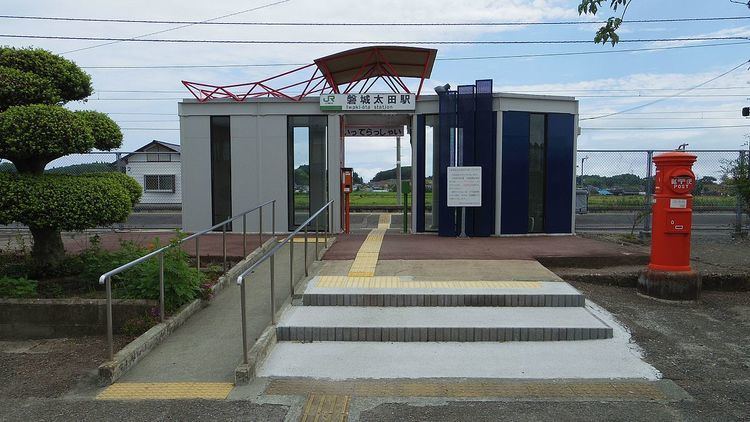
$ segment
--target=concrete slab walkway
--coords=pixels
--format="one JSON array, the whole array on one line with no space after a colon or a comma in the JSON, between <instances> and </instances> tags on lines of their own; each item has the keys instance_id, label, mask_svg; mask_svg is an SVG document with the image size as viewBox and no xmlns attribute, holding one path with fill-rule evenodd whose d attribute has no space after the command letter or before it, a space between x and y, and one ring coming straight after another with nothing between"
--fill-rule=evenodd
<instances>
[{"instance_id":1,"label":"concrete slab walkway","mask_svg":"<svg viewBox=\"0 0 750 422\"><path fill-rule=\"evenodd\" d=\"M240 292L239 286L233 283L219 293L207 307L195 315L121 378L119 382L233 382L235 369L242 359ZM248 337L251 345L270 323L270 261L259 267L256 273L249 278L246 289ZM287 244L276 254L275 263L275 295L276 309L279 310L290 294L289 252ZM295 280L300 280L304 275L304 244L294 242ZM308 247L308 261L313 262L315 245L311 243Z\"/></svg>"}]
</instances>

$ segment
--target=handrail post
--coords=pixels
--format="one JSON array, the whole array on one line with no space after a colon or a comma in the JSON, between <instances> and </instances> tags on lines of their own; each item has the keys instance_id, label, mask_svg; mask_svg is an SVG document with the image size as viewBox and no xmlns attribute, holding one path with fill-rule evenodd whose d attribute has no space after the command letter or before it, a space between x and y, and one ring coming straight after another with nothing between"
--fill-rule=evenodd
<instances>
[{"instance_id":1,"label":"handrail post","mask_svg":"<svg viewBox=\"0 0 750 422\"><path fill-rule=\"evenodd\" d=\"M227 224L225 223L222 227L222 243L223 265L223 273L226 273L227 269L227 259L226 238L226 230Z\"/></svg>"},{"instance_id":2,"label":"handrail post","mask_svg":"<svg viewBox=\"0 0 750 422\"><path fill-rule=\"evenodd\" d=\"M263 244L262 238L263 226L263 208L262 205L259 209L259 233L258 231L259 246L257 247L261 247Z\"/></svg>"},{"instance_id":3,"label":"handrail post","mask_svg":"<svg viewBox=\"0 0 750 422\"><path fill-rule=\"evenodd\" d=\"M195 240L196 250L196 269L200 269L200 259L199 244L199 240L200 236L196 236Z\"/></svg>"},{"instance_id":4,"label":"handrail post","mask_svg":"<svg viewBox=\"0 0 750 422\"><path fill-rule=\"evenodd\" d=\"M107 340L109 352L109 359L114 360L113 330L112 311L112 296L111 281L111 277L107 277L105 282L106 288L106 294L107 308L106 312L107 326Z\"/></svg>"},{"instance_id":5,"label":"handrail post","mask_svg":"<svg viewBox=\"0 0 750 422\"><path fill-rule=\"evenodd\" d=\"M160 270L159 277L159 283L160 301L159 305L160 315L160 319L162 323L165 321L165 296L164 273L164 251L159 256L159 266Z\"/></svg>"},{"instance_id":6,"label":"handrail post","mask_svg":"<svg viewBox=\"0 0 750 422\"><path fill-rule=\"evenodd\" d=\"M276 323L276 318L275 313L276 315L275 294L275 258L275 253L270 256L270 289L271 311L271 322L274 326Z\"/></svg>"},{"instance_id":7,"label":"handrail post","mask_svg":"<svg viewBox=\"0 0 750 422\"><path fill-rule=\"evenodd\" d=\"M248 365L248 349L247 334L246 311L246 290L245 285L247 280L243 280L241 283L241 322L242 330L243 352L243 363Z\"/></svg>"},{"instance_id":8,"label":"handrail post","mask_svg":"<svg viewBox=\"0 0 750 422\"><path fill-rule=\"evenodd\" d=\"M290 262L290 296L291 298L294 294L294 237L292 237L289 242L290 252L289 256Z\"/></svg>"},{"instance_id":9,"label":"handrail post","mask_svg":"<svg viewBox=\"0 0 750 422\"><path fill-rule=\"evenodd\" d=\"M276 216L275 210L276 206L275 208L276 201L274 200L272 200L272 237L275 238L275 214Z\"/></svg>"},{"instance_id":10,"label":"handrail post","mask_svg":"<svg viewBox=\"0 0 750 422\"><path fill-rule=\"evenodd\" d=\"M242 238L243 246L243 260L246 256L247 258L246 245L246 232L247 234L246 225L246 218L247 214L246 213L242 215L243 229L243 234Z\"/></svg>"},{"instance_id":11,"label":"handrail post","mask_svg":"<svg viewBox=\"0 0 750 422\"><path fill-rule=\"evenodd\" d=\"M319 254L318 250L319 234L319 226L318 221L319 223L319 214L315 219L315 260L316 262L319 258L318 254Z\"/></svg>"},{"instance_id":12,"label":"handrail post","mask_svg":"<svg viewBox=\"0 0 750 422\"><path fill-rule=\"evenodd\" d=\"M324 229L324 240L325 244L324 248L328 246L328 216L327 218L328 210L329 205L326 205L326 226Z\"/></svg>"},{"instance_id":13,"label":"handrail post","mask_svg":"<svg viewBox=\"0 0 750 422\"><path fill-rule=\"evenodd\" d=\"M305 275L307 278L308 274L308 267L307 263L308 251L308 229L307 225L305 225L304 230L304 263Z\"/></svg>"}]
</instances>

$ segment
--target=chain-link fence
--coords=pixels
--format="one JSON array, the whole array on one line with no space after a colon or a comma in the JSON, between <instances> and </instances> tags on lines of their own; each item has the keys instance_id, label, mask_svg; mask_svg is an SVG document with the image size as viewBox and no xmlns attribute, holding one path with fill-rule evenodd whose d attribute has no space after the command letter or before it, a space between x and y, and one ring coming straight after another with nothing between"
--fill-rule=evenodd
<instances>
[{"instance_id":1,"label":"chain-link fence","mask_svg":"<svg viewBox=\"0 0 750 422\"><path fill-rule=\"evenodd\" d=\"M651 198L655 168L652 157L666 150L578 150L577 155L577 185L588 193L588 212L599 213L647 213L650 209ZM715 213L714 221L718 221L716 215L725 215L726 224L715 223L715 227L741 227L743 215L747 210L732 183L732 171L741 163L747 163L749 153L745 150L698 150L689 152L698 156L693 168L696 178L696 186L694 192L693 210L697 213ZM643 218L643 228L648 230L649 218Z\"/></svg>"},{"instance_id":2,"label":"chain-link fence","mask_svg":"<svg viewBox=\"0 0 750 422\"><path fill-rule=\"evenodd\" d=\"M594 214L629 214L628 221L634 221L636 214L649 210L653 176L656 172L651 157L663 150L578 150L577 155L577 185L588 193L588 212ZM121 171L133 177L144 187L143 196L137 209L168 209L179 210L181 205L180 151L159 149L146 152L99 152L69 155L55 160L47 165L45 172L63 174L82 174L107 171ZM742 159L746 164L750 158L749 151L733 150L700 150L691 152L698 156L694 169L697 179L694 195L694 209L696 213L712 213L715 220L720 213L723 219L717 226L729 228L742 221L742 213L747 211L731 184L731 170ZM13 164L0 158L0 172L15 171ZM603 221L595 227L619 226L623 224ZM576 226L588 224L585 217ZM648 217L643 222L644 228L648 229Z\"/></svg>"},{"instance_id":3,"label":"chain-link fence","mask_svg":"<svg viewBox=\"0 0 750 422\"><path fill-rule=\"evenodd\" d=\"M650 181L655 173L652 156L665 151L624 151L580 150L578 154L578 173L577 178L578 186L589 192L589 211L617 211L638 209L649 203L647 196L651 193ZM696 176L696 187L694 193L694 211L720 211L735 210L738 202L736 191L731 185L730 174L731 168L736 165L739 159L747 155L747 151L689 151L698 157L693 169Z\"/></svg>"}]
</instances>

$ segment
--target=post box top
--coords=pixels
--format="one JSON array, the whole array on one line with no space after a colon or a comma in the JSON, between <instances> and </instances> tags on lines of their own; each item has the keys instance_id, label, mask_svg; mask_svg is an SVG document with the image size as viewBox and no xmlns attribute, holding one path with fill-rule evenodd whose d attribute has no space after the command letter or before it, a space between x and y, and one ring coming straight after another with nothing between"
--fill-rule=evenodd
<instances>
[{"instance_id":1,"label":"post box top","mask_svg":"<svg viewBox=\"0 0 750 422\"><path fill-rule=\"evenodd\" d=\"M688 165L692 165L697 159L697 155L686 152L678 151L671 151L667 152L658 154L653 157L653 161L658 164L659 163L669 163L678 164L682 163Z\"/></svg>"}]
</instances>

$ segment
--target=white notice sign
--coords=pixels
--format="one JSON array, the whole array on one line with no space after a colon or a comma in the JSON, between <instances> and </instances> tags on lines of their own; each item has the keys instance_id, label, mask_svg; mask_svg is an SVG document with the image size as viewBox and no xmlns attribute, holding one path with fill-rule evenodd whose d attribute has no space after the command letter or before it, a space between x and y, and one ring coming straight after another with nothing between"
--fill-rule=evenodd
<instances>
[{"instance_id":1,"label":"white notice sign","mask_svg":"<svg viewBox=\"0 0 750 422\"><path fill-rule=\"evenodd\" d=\"M670 198L670 208L677 209L682 209L687 208L687 200L685 199L678 199Z\"/></svg>"},{"instance_id":2,"label":"white notice sign","mask_svg":"<svg viewBox=\"0 0 750 422\"><path fill-rule=\"evenodd\" d=\"M477 166L467 166L463 167L448 167L447 172L447 207L481 207L482 203L481 196L481 167Z\"/></svg>"}]
</instances>

